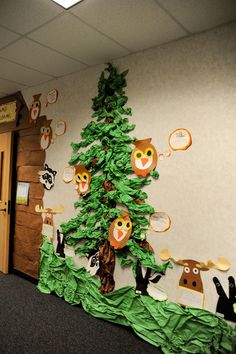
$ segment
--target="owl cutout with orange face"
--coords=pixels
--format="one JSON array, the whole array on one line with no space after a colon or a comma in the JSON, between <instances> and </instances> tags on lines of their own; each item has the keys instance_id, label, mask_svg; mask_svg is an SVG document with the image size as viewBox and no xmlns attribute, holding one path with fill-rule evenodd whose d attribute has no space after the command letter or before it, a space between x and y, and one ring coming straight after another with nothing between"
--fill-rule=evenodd
<instances>
[{"instance_id":1,"label":"owl cutout with orange face","mask_svg":"<svg viewBox=\"0 0 236 354\"><path fill-rule=\"evenodd\" d=\"M46 120L41 128L40 133L41 133L40 138L40 145L42 150L46 150L51 144L52 140L52 128L50 127L51 123L52 120Z\"/></svg>"},{"instance_id":2,"label":"owl cutout with orange face","mask_svg":"<svg viewBox=\"0 0 236 354\"><path fill-rule=\"evenodd\" d=\"M109 241L112 246L116 249L120 249L124 247L129 239L132 232L132 223L128 213L124 211L122 211L122 216L118 218L115 219L111 224L109 230Z\"/></svg>"},{"instance_id":3,"label":"owl cutout with orange face","mask_svg":"<svg viewBox=\"0 0 236 354\"><path fill-rule=\"evenodd\" d=\"M133 143L135 147L132 152L131 157L131 165L135 174L138 176L141 176L146 177L151 171L155 169L158 160L158 156L157 152L155 148L151 143L152 138L148 138L146 139L137 141Z\"/></svg>"},{"instance_id":4,"label":"owl cutout with orange face","mask_svg":"<svg viewBox=\"0 0 236 354\"><path fill-rule=\"evenodd\" d=\"M38 95L34 95L33 98L34 99L32 104L31 105L29 112L29 120L30 124L36 124L36 121L40 114L41 110L41 103L39 99L41 95L42 94L36 94Z\"/></svg>"},{"instance_id":5,"label":"owl cutout with orange face","mask_svg":"<svg viewBox=\"0 0 236 354\"><path fill-rule=\"evenodd\" d=\"M87 193L90 189L91 174L90 173L87 169L85 165L79 165L75 166L75 171L74 180L78 194L83 194Z\"/></svg>"}]
</instances>

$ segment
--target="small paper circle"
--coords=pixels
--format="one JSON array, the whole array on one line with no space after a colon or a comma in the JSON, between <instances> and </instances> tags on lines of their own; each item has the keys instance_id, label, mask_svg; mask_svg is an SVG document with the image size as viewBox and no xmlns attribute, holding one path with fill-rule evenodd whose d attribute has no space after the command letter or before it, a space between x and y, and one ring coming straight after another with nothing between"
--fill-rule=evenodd
<instances>
[{"instance_id":1,"label":"small paper circle","mask_svg":"<svg viewBox=\"0 0 236 354\"><path fill-rule=\"evenodd\" d=\"M72 181L74 177L75 173L75 168L73 166L69 166L65 168L63 172L63 181L66 183L68 183Z\"/></svg>"},{"instance_id":2,"label":"small paper circle","mask_svg":"<svg viewBox=\"0 0 236 354\"><path fill-rule=\"evenodd\" d=\"M47 95L47 104L52 104L56 102L57 100L58 95L58 91L56 89L52 89L54 90L49 91Z\"/></svg>"},{"instance_id":3,"label":"small paper circle","mask_svg":"<svg viewBox=\"0 0 236 354\"><path fill-rule=\"evenodd\" d=\"M152 214L151 214L149 222L150 222L150 227L156 232L163 232L167 231L170 227L171 223L171 220L167 213L163 212L156 212Z\"/></svg>"},{"instance_id":4,"label":"small paper circle","mask_svg":"<svg viewBox=\"0 0 236 354\"><path fill-rule=\"evenodd\" d=\"M55 130L55 134L58 136L60 136L64 134L66 129L66 124L65 122L61 120L60 122L59 120L56 124Z\"/></svg>"},{"instance_id":5,"label":"small paper circle","mask_svg":"<svg viewBox=\"0 0 236 354\"><path fill-rule=\"evenodd\" d=\"M184 128L179 128L181 129L177 129L170 134L169 139L169 145L172 150L186 150L190 147L192 143L192 139L191 134L188 130Z\"/></svg>"}]
</instances>

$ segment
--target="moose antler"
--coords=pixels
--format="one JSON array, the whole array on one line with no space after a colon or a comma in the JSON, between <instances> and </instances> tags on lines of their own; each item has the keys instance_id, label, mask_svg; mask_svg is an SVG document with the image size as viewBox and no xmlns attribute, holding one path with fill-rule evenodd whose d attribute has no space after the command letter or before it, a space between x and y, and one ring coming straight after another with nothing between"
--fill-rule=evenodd
<instances>
[{"instance_id":1,"label":"moose antler","mask_svg":"<svg viewBox=\"0 0 236 354\"><path fill-rule=\"evenodd\" d=\"M229 269L231 265L229 261L226 258L222 257L217 257L218 261L219 262L215 263L210 260L207 261L207 263L201 262L198 263L200 264L196 266L201 269L202 268L209 268L207 269L213 268L218 270L225 271L229 270Z\"/></svg>"},{"instance_id":2,"label":"moose antler","mask_svg":"<svg viewBox=\"0 0 236 354\"><path fill-rule=\"evenodd\" d=\"M170 256L168 249L163 249L160 253L159 255L161 259L161 260L165 261L170 260L177 264L184 266L187 264L182 260L179 260L174 258Z\"/></svg>"},{"instance_id":3,"label":"moose antler","mask_svg":"<svg viewBox=\"0 0 236 354\"><path fill-rule=\"evenodd\" d=\"M38 205L35 206L35 211L41 213L46 213L55 214L64 213L64 206L60 205L59 207L54 209L50 208L45 208L41 207Z\"/></svg>"}]
</instances>

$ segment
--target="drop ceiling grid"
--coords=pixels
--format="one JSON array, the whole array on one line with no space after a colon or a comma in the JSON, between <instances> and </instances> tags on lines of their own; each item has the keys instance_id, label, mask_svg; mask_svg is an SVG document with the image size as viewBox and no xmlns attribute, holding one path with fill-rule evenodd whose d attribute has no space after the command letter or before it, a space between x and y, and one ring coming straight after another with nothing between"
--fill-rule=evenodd
<instances>
[{"instance_id":1,"label":"drop ceiling grid","mask_svg":"<svg viewBox=\"0 0 236 354\"><path fill-rule=\"evenodd\" d=\"M90 66L102 63L145 49L175 40L190 34L202 31L230 21L236 18L236 0L218 0L168 0L85 0L67 11L49 0L34 1L30 0L0 0L0 90L4 93L12 93L21 87L33 86L83 69Z\"/></svg>"}]
</instances>

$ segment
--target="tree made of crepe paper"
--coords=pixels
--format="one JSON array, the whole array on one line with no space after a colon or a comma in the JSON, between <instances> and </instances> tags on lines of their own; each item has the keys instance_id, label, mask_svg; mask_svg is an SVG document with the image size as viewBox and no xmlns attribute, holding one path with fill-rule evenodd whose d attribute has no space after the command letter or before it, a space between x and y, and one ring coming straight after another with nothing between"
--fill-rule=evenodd
<instances>
[{"instance_id":1,"label":"tree made of crepe paper","mask_svg":"<svg viewBox=\"0 0 236 354\"><path fill-rule=\"evenodd\" d=\"M98 84L98 95L92 99L93 119L83 130L81 134L81 142L71 144L73 152L69 165L85 165L90 172L92 177L89 191L85 194L81 194L74 206L80 209L76 217L61 225L67 245L75 245L75 252L80 256L84 256L93 250L99 250L100 267L99 272L101 283L100 292L105 293L114 290L115 282L113 276L116 258L118 258L122 266L132 265L134 270L137 259L141 264L158 272L164 272L169 263L156 264L152 248L146 240L146 235L149 222L147 216L154 212L154 208L145 202L147 195L141 188L151 183L151 178L134 177L130 162L132 149L132 145L137 139L128 135L135 127L134 123L130 125L127 116L132 116L131 108L125 108L128 99L125 95L126 77L128 70L118 74L118 70L109 63L101 75ZM132 224L132 233L124 248L116 249L109 243L109 227L115 219L122 216L122 209L128 213ZM156 179L160 176L155 171L151 171L150 176Z\"/></svg>"}]
</instances>

